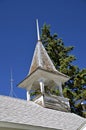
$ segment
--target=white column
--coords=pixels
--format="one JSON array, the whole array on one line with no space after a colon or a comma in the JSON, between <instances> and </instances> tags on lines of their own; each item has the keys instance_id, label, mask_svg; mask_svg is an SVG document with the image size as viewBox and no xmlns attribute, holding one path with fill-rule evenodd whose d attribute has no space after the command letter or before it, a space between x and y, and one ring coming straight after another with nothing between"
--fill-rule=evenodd
<instances>
[{"instance_id":1,"label":"white column","mask_svg":"<svg viewBox=\"0 0 86 130\"><path fill-rule=\"evenodd\" d=\"M62 83L60 81L59 86L60 97L61 95L63 97L62 87Z\"/></svg>"},{"instance_id":2,"label":"white column","mask_svg":"<svg viewBox=\"0 0 86 130\"><path fill-rule=\"evenodd\" d=\"M30 101L30 93L31 92L27 91L27 101Z\"/></svg>"},{"instance_id":3,"label":"white column","mask_svg":"<svg viewBox=\"0 0 86 130\"><path fill-rule=\"evenodd\" d=\"M44 94L44 83L41 79L41 81L39 81L40 85L41 93Z\"/></svg>"},{"instance_id":4,"label":"white column","mask_svg":"<svg viewBox=\"0 0 86 130\"><path fill-rule=\"evenodd\" d=\"M41 97L42 101L42 106L46 106L44 104L44 84L43 80L41 80L39 81L40 87L40 88L42 95Z\"/></svg>"}]
</instances>

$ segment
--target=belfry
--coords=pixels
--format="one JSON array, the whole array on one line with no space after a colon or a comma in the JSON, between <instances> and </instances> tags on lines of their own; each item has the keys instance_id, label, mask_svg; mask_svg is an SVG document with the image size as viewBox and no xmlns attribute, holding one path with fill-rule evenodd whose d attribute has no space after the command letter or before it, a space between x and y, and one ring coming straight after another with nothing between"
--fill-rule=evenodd
<instances>
[{"instance_id":1,"label":"belfry","mask_svg":"<svg viewBox=\"0 0 86 130\"><path fill-rule=\"evenodd\" d=\"M29 73L25 78L24 80L20 82L18 86L27 90L27 101L31 99L30 94L31 90L38 90L41 92L32 100L36 103L44 107L53 109L61 111L69 112L70 110L69 100L68 98L64 98L62 91L62 84L63 84L69 80L69 76L66 75L62 73L57 70L56 69L54 65L46 51L41 41L40 36L39 29L38 20L36 21L37 25L37 34L38 40L35 49L32 61L30 68ZM57 96L50 93L47 94L45 90L48 88L50 89L54 88L54 89L59 91L59 95Z\"/></svg>"}]
</instances>

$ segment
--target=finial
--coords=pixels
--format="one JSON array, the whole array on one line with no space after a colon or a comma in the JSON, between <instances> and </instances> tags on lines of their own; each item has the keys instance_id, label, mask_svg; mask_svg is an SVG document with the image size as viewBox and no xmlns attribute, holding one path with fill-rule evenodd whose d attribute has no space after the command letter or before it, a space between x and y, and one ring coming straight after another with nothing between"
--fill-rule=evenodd
<instances>
[{"instance_id":1,"label":"finial","mask_svg":"<svg viewBox=\"0 0 86 130\"><path fill-rule=\"evenodd\" d=\"M38 19L36 19L37 31L38 42L39 40L40 42L40 35L39 30Z\"/></svg>"}]
</instances>

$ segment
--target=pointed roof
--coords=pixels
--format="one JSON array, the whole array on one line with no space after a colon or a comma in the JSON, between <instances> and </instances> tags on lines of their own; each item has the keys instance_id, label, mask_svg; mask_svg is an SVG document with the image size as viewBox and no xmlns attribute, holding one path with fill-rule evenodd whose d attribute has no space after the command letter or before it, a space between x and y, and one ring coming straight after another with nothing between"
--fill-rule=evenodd
<instances>
[{"instance_id":1,"label":"pointed roof","mask_svg":"<svg viewBox=\"0 0 86 130\"><path fill-rule=\"evenodd\" d=\"M52 62L45 49L44 46L43 46L41 41L38 41L37 43L33 57L32 63L30 69L29 74L31 74L33 72L39 67L45 70L52 71L57 71L55 68L55 67Z\"/></svg>"},{"instance_id":2,"label":"pointed roof","mask_svg":"<svg viewBox=\"0 0 86 130\"><path fill-rule=\"evenodd\" d=\"M57 70L56 69L52 61L47 53L47 52L44 47L40 39L40 35L39 30L38 20L36 20L37 28L37 37L38 39L34 53L32 61L29 72L29 76L31 74L39 68L43 69L44 70L59 74L68 78L68 76L62 73Z\"/></svg>"}]
</instances>

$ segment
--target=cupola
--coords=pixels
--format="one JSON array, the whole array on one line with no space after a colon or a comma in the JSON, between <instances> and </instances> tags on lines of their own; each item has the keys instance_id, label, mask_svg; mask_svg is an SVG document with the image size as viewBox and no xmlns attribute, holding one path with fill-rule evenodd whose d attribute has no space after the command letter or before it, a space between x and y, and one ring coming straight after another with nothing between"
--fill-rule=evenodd
<instances>
[{"instance_id":1,"label":"cupola","mask_svg":"<svg viewBox=\"0 0 86 130\"><path fill-rule=\"evenodd\" d=\"M32 61L30 68L29 73L25 78L24 80L20 82L18 86L27 90L27 101L31 100L31 99L30 95L31 91L35 91L39 90L39 94L33 99L34 102L44 107L54 109L56 110L69 112L70 110L69 100L68 98L64 98L62 91L62 84L63 84L69 80L69 76L66 75L62 73L57 70L56 69L54 65L46 51L40 39L39 29L38 20L36 21L37 27L37 34L38 40L35 49ZM46 90L49 89L51 90L53 88L59 91L59 95L58 96L54 95L50 94L52 93L47 93Z\"/></svg>"}]
</instances>

